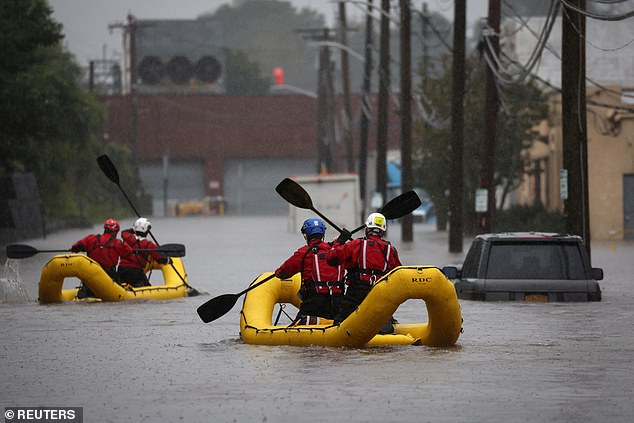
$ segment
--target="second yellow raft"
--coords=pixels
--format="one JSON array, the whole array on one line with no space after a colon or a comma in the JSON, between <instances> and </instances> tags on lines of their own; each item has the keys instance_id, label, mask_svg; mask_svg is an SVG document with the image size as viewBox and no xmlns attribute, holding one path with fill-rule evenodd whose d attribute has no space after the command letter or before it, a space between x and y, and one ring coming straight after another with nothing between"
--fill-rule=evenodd
<instances>
[{"instance_id":1,"label":"second yellow raft","mask_svg":"<svg viewBox=\"0 0 634 423\"><path fill-rule=\"evenodd\" d=\"M184 297L187 295L187 288L181 277L187 282L187 276L181 259L176 257L172 258L172 264L161 265L156 263L154 268L160 270L163 276L164 284L135 288L121 285L113 281L110 277L97 262L82 254L67 254L54 256L43 268L39 283L39 304L57 303L65 301L77 301L77 288L71 289L63 289L64 279L74 277L80 279L96 296L89 300L114 301L120 301L146 299L166 300Z\"/></svg>"},{"instance_id":2,"label":"second yellow raft","mask_svg":"<svg viewBox=\"0 0 634 423\"><path fill-rule=\"evenodd\" d=\"M250 344L307 346L312 345L358 347L396 344L405 345L450 346L456 343L462 328L462 315L454 286L438 268L426 266L403 266L393 270L380 279L357 309L351 315L338 325L272 326L272 319L275 303L290 303L298 307L300 303L297 293L300 286L299 274L288 280L272 279L247 293L242 308L240 322L240 334L243 341ZM428 319L426 323L402 324L394 324L395 329L394 334L377 335L377 333L392 316L401 303L411 299L420 299L425 302ZM269 273L260 276L254 283L270 275Z\"/></svg>"}]
</instances>

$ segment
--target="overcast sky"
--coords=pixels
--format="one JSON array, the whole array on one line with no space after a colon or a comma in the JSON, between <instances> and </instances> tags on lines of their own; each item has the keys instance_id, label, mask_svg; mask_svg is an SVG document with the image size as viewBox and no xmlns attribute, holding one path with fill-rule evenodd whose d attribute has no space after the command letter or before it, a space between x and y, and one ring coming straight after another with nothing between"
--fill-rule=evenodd
<instances>
[{"instance_id":1,"label":"overcast sky","mask_svg":"<svg viewBox=\"0 0 634 423\"><path fill-rule=\"evenodd\" d=\"M194 19L202 13L216 10L220 5L231 4L233 0L48 0L53 10L53 17L64 25L65 44L70 51L74 53L80 65L86 66L90 60L106 58L119 59L122 54L122 36L120 30L109 31L109 24L125 23L127 14L131 13L139 19ZM329 26L333 25L337 9L336 3L329 0L290 0L294 8L311 7L324 15ZM487 14L487 0L468 0L467 5L468 22L472 22ZM428 10L442 13L451 21L453 17L453 0L427 0ZM357 17L361 20L362 13L360 3L352 2L347 6L348 20ZM422 0L412 0L412 7L422 10ZM375 0L374 5L380 5L380 0ZM393 0L392 4L397 4L397 0Z\"/></svg>"}]
</instances>

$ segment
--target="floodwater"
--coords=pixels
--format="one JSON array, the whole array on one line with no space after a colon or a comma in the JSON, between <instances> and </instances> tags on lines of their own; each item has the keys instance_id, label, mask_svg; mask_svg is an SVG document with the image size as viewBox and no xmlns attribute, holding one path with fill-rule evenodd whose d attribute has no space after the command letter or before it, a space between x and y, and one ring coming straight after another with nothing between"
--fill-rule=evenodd
<instances>
[{"instance_id":1,"label":"floodwater","mask_svg":"<svg viewBox=\"0 0 634 423\"><path fill-rule=\"evenodd\" d=\"M303 242L299 234L289 232L284 217L231 217L153 218L153 232L161 243L183 242L187 247L185 263L191 285L210 294L181 300L114 303L40 305L36 303L39 272L51 255L44 253L12 263L31 299L27 302L0 304L0 407L25 406L82 406L85 422L540 422L631 422L634 415L634 347L632 337L634 318L634 242L596 242L592 245L593 265L605 269L602 303L489 303L461 301L465 329L456 346L448 348L402 346L360 349L313 347L275 347L246 345L238 339L240 300L230 313L211 323L203 325L195 311L198 306L216 295L241 292L260 273L273 270ZM390 238L399 249L403 264L442 265L460 262L463 256L447 254L447 233L437 233L429 225L416 225L414 244L401 245L399 227L394 224ZM86 232L71 230L24 242L41 249L66 249ZM401 323L426 321L423 302L407 302L395 314Z\"/></svg>"}]
</instances>

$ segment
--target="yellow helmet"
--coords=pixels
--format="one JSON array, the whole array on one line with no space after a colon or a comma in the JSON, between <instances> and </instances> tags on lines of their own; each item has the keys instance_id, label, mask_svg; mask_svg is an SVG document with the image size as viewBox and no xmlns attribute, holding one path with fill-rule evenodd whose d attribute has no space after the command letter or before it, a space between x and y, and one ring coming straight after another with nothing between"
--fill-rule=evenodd
<instances>
[{"instance_id":1,"label":"yellow helmet","mask_svg":"<svg viewBox=\"0 0 634 423\"><path fill-rule=\"evenodd\" d=\"M367 217L366 224L366 229L378 229L384 232L387 230L387 221L384 215L380 213L372 213Z\"/></svg>"}]
</instances>

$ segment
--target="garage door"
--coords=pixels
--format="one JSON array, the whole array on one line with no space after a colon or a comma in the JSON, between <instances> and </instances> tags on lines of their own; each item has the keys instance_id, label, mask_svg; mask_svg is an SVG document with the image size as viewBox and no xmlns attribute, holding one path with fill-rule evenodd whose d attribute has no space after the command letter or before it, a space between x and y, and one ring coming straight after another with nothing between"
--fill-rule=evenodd
<instances>
[{"instance_id":1,"label":"garage door","mask_svg":"<svg viewBox=\"0 0 634 423\"><path fill-rule=\"evenodd\" d=\"M206 194L204 183L204 166L202 161L169 161L167 168L167 201L168 207L172 208L178 201L189 201L202 199ZM164 167L162 161L154 161L150 162L143 162L140 166L139 172L145 191L152 196L153 216L165 216L165 207L166 201L164 193Z\"/></svg>"},{"instance_id":2,"label":"garage door","mask_svg":"<svg viewBox=\"0 0 634 423\"><path fill-rule=\"evenodd\" d=\"M288 211L288 203L279 196L275 190L278 183L285 178L296 175L305 175L314 174L316 165L315 160L272 159L238 159L224 161L224 194L227 203L226 214L274 214L281 213L285 215Z\"/></svg>"}]
</instances>

